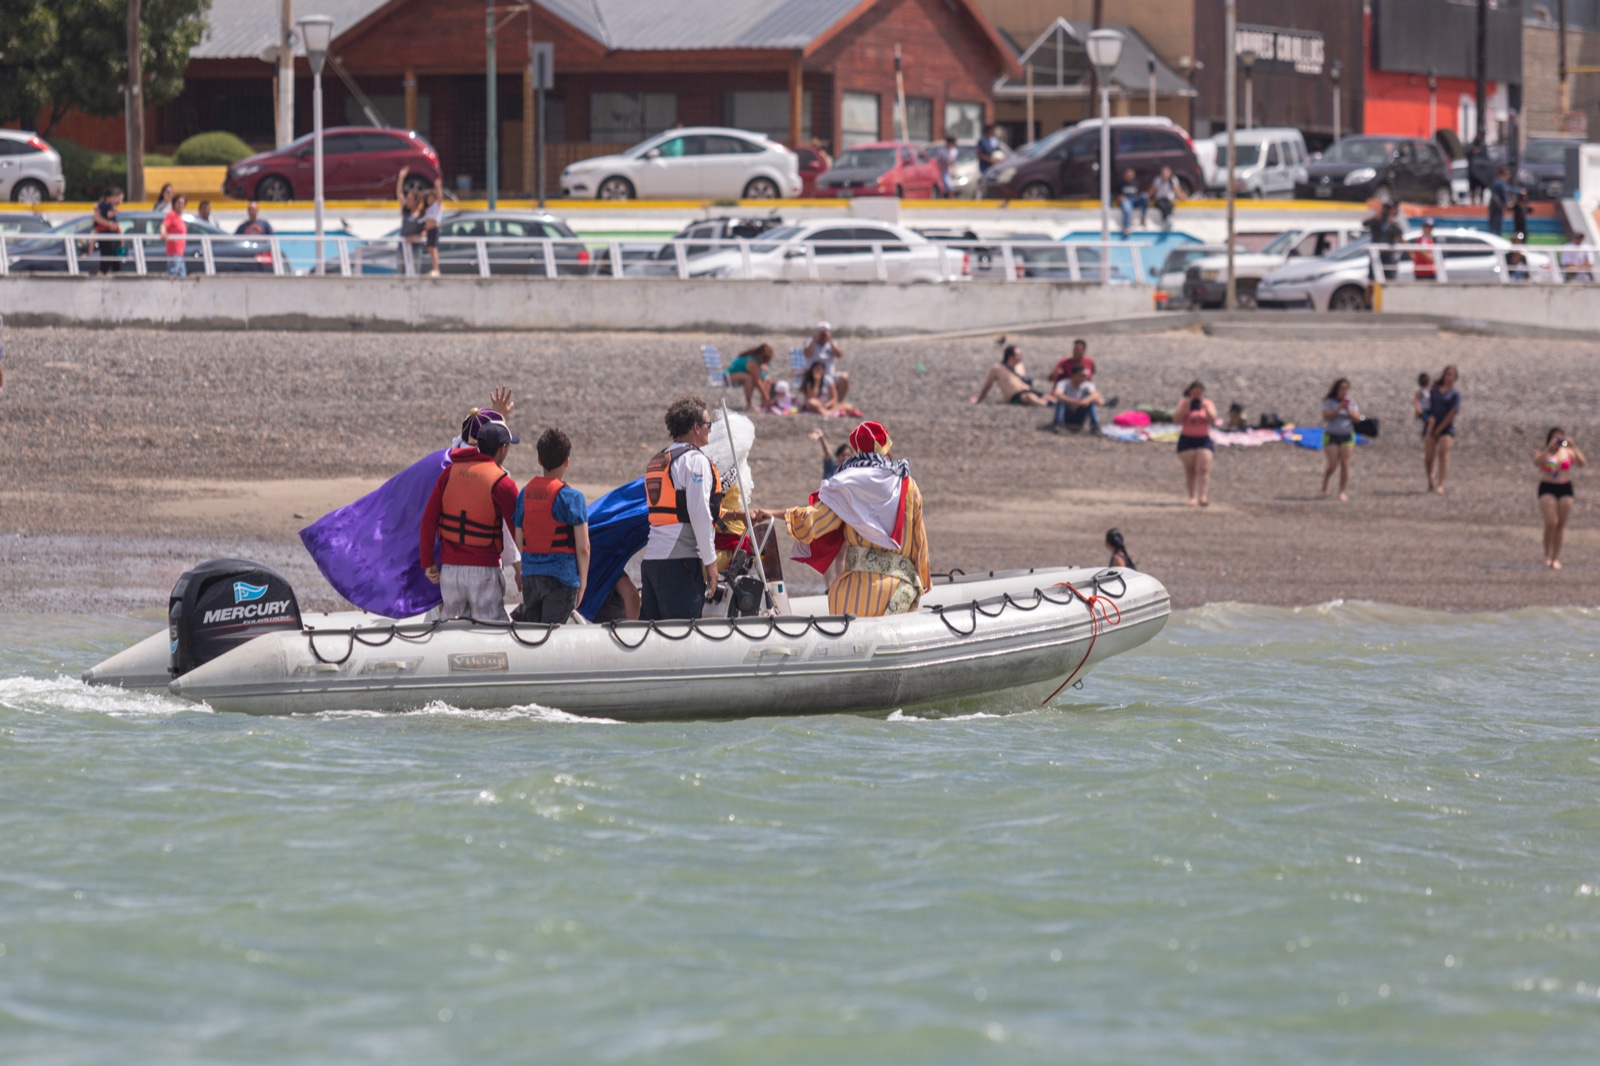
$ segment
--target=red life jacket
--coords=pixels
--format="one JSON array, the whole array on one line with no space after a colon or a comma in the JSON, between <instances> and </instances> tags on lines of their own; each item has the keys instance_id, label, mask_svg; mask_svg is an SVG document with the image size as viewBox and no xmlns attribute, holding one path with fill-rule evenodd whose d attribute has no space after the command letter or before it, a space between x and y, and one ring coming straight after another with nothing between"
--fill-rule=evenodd
<instances>
[{"instance_id":1,"label":"red life jacket","mask_svg":"<svg viewBox=\"0 0 1600 1066\"><path fill-rule=\"evenodd\" d=\"M536 477L528 482L524 488L522 525L523 551L529 554L575 554L574 526L557 522L553 515L553 506L560 491L567 486L561 480L547 477Z\"/></svg>"},{"instance_id":2,"label":"red life jacket","mask_svg":"<svg viewBox=\"0 0 1600 1066\"><path fill-rule=\"evenodd\" d=\"M496 462L455 463L451 466L443 495L437 527L440 539L464 548L491 548L497 552L502 548L502 522L494 504L493 491L496 485L509 476Z\"/></svg>"}]
</instances>

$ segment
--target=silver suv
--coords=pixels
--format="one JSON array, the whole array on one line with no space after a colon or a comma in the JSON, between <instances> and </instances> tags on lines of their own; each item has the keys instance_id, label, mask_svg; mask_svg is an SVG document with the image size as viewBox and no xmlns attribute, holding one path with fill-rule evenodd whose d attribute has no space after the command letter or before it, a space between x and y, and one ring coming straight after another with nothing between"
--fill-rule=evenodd
<instances>
[{"instance_id":1,"label":"silver suv","mask_svg":"<svg viewBox=\"0 0 1600 1066\"><path fill-rule=\"evenodd\" d=\"M47 199L63 200L65 183L60 155L38 136L32 132L0 129L0 199L36 205Z\"/></svg>"}]
</instances>

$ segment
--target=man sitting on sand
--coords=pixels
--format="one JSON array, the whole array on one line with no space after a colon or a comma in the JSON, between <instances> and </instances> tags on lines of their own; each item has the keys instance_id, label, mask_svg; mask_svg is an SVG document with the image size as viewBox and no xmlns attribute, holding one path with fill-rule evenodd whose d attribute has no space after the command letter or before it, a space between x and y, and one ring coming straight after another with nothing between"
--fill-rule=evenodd
<instances>
[{"instance_id":1,"label":"man sitting on sand","mask_svg":"<svg viewBox=\"0 0 1600 1066\"><path fill-rule=\"evenodd\" d=\"M1096 369L1096 361L1087 354L1087 341L1081 338L1074 340L1071 355L1058 361L1050 375L1052 385L1071 377L1074 368L1081 366L1085 369L1088 378L1093 379Z\"/></svg>"},{"instance_id":2,"label":"man sitting on sand","mask_svg":"<svg viewBox=\"0 0 1600 1066\"><path fill-rule=\"evenodd\" d=\"M1050 402L1034 389L1032 379L1026 375L1020 348L1013 344L1005 348L1001 361L991 367L978 394L969 398L972 404L981 403L992 387L997 387L1004 402L1015 405L1032 406L1047 406Z\"/></svg>"},{"instance_id":3,"label":"man sitting on sand","mask_svg":"<svg viewBox=\"0 0 1600 1066\"><path fill-rule=\"evenodd\" d=\"M1104 401L1090 380L1085 366L1079 365L1073 371L1070 378L1057 382L1051 397L1057 404L1052 430L1056 432L1080 432L1086 423L1094 433L1099 433L1098 408Z\"/></svg>"}]
</instances>

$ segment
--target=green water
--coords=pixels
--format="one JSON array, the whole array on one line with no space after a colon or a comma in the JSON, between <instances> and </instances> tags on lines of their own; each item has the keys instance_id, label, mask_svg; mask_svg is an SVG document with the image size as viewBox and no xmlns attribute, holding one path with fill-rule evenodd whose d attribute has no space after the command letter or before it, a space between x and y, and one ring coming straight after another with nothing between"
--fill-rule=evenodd
<instances>
[{"instance_id":1,"label":"green water","mask_svg":"<svg viewBox=\"0 0 1600 1066\"><path fill-rule=\"evenodd\" d=\"M1297 611L1223 605L1180 614L1154 644L1101 666L1067 705L1041 712L998 697L991 716L936 720L835 717L656 726L577 722L541 709L483 715L441 707L405 716L328 715L276 721L208 713L165 699L89 689L64 678L153 627L130 619L0 618L0 1059L8 1063L230 1063L1261 1062L1591 1062L1600 1043L1599 611L1555 610L1466 617L1343 604Z\"/></svg>"}]
</instances>

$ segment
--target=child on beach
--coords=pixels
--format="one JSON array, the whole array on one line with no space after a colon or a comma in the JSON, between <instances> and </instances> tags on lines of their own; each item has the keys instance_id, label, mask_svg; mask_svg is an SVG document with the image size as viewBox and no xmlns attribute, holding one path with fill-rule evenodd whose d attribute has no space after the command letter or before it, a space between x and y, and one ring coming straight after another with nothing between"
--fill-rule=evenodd
<instances>
[{"instance_id":1,"label":"child on beach","mask_svg":"<svg viewBox=\"0 0 1600 1066\"><path fill-rule=\"evenodd\" d=\"M1133 570L1137 569L1126 548L1123 535L1119 529L1112 528L1105 534L1105 544L1111 550L1111 554L1108 566Z\"/></svg>"},{"instance_id":2,"label":"child on beach","mask_svg":"<svg viewBox=\"0 0 1600 1066\"><path fill-rule=\"evenodd\" d=\"M1415 416L1419 422L1423 423L1424 433L1428 416L1428 410L1429 392L1432 381L1430 376L1427 372L1423 372L1418 375L1417 383L1418 387L1413 397L1413 405Z\"/></svg>"}]
</instances>

